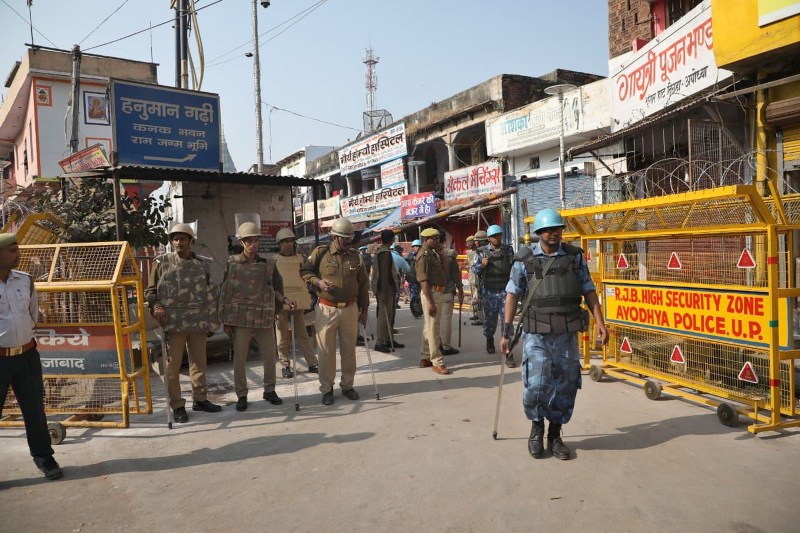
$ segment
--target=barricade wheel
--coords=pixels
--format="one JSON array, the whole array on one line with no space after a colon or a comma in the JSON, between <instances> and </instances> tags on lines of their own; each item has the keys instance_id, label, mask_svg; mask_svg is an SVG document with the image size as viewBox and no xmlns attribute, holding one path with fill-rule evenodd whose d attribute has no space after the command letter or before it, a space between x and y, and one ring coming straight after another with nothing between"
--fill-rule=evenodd
<instances>
[{"instance_id":1,"label":"barricade wheel","mask_svg":"<svg viewBox=\"0 0 800 533\"><path fill-rule=\"evenodd\" d=\"M48 422L48 429L50 437L51 445L57 445L63 442L66 436L66 427L62 424L58 422Z\"/></svg>"},{"instance_id":2,"label":"barricade wheel","mask_svg":"<svg viewBox=\"0 0 800 533\"><path fill-rule=\"evenodd\" d=\"M601 381L603 375L603 371L600 366L595 365L591 365L589 371L589 376L591 380L597 382Z\"/></svg>"},{"instance_id":3,"label":"barricade wheel","mask_svg":"<svg viewBox=\"0 0 800 533\"><path fill-rule=\"evenodd\" d=\"M735 427L738 422L738 413L734 407L729 404L725 403L721 403L717 409L717 416L720 422L724 425L730 427Z\"/></svg>"},{"instance_id":4,"label":"barricade wheel","mask_svg":"<svg viewBox=\"0 0 800 533\"><path fill-rule=\"evenodd\" d=\"M647 398L651 400L656 400L660 397L662 390L660 384L652 380L647 380L644 385L644 392Z\"/></svg>"}]
</instances>

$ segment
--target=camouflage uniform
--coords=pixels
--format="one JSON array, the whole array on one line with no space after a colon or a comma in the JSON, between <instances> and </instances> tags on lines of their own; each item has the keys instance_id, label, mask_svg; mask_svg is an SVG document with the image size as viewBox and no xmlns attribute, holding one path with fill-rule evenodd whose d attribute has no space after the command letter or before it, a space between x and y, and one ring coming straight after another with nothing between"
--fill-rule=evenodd
<instances>
[{"instance_id":1,"label":"camouflage uniform","mask_svg":"<svg viewBox=\"0 0 800 533\"><path fill-rule=\"evenodd\" d=\"M237 397L246 397L248 393L246 371L246 363L251 337L256 338L263 361L263 385L265 393L274 392L276 383L276 368L275 314L282 309L283 282L273 260L263 258L257 254L251 261L242 253L229 257L224 279L220 294L220 318L225 325L234 327L234 383Z\"/></svg>"},{"instance_id":2,"label":"camouflage uniform","mask_svg":"<svg viewBox=\"0 0 800 533\"><path fill-rule=\"evenodd\" d=\"M305 325L305 312L312 309L312 300L307 286L300 276L300 268L305 261L305 257L301 254L285 256L279 254L276 258L276 265L282 275L284 286L283 294L291 300L295 301L297 307L293 311L285 309L277 314L277 333L278 355L283 368L290 368L289 352L291 340L290 327L293 317L295 328L295 342L303 355L307 365L310 369L317 367L318 361L314 351L312 340Z\"/></svg>"},{"instance_id":3,"label":"camouflage uniform","mask_svg":"<svg viewBox=\"0 0 800 533\"><path fill-rule=\"evenodd\" d=\"M582 383L580 353L578 347L577 333L573 332L556 334L552 333L544 334L524 332L522 337L523 349L522 375L524 387L523 396L523 406L527 418L533 421L541 421L547 419L554 424L566 424L572 416L577 392ZM517 260L514 264L506 290L507 292L517 295L520 301L524 301L529 283L525 262ZM577 266L575 270L581 293L586 294L596 289L588 270L584 257L581 253L576 258ZM538 243L532 246L533 257L547 257ZM555 255L562 256L566 253L563 243Z\"/></svg>"},{"instance_id":4,"label":"camouflage uniform","mask_svg":"<svg viewBox=\"0 0 800 533\"><path fill-rule=\"evenodd\" d=\"M199 402L207 400L206 367L206 334L219 328L216 312L216 290L210 283L210 266L211 259L199 256L191 252L188 258L182 259L175 251L156 257L145 295L151 313L156 306L165 307L167 315L167 321L164 327L168 345L167 390L171 409L183 408L186 402L181 397L179 375L184 349L187 347L193 400Z\"/></svg>"},{"instance_id":5,"label":"camouflage uniform","mask_svg":"<svg viewBox=\"0 0 800 533\"><path fill-rule=\"evenodd\" d=\"M485 270L482 264L484 256L489 257L490 267L494 264L504 264L507 260L508 267L503 284L507 283L508 276L510 272L510 266L513 261L514 252L510 246L504 245L498 250L493 250L491 243L479 248L472 269L478 277L482 277L481 298L481 304L484 314L483 332L485 337L493 338L497 327L498 315L501 323L501 332L504 327L505 288L497 288L484 276L484 271L489 269L489 265ZM501 278L506 267L499 266L496 275Z\"/></svg>"}]
</instances>

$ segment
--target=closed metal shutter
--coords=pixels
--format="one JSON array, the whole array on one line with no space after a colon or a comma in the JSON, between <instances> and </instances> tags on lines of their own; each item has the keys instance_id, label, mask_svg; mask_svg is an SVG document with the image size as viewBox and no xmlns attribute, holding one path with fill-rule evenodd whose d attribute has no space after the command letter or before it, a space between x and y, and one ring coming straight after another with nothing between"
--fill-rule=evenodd
<instances>
[{"instance_id":1,"label":"closed metal shutter","mask_svg":"<svg viewBox=\"0 0 800 533\"><path fill-rule=\"evenodd\" d=\"M785 162L790 161L800 160L800 125L792 127L788 127L783 130L783 144L784 160Z\"/></svg>"}]
</instances>

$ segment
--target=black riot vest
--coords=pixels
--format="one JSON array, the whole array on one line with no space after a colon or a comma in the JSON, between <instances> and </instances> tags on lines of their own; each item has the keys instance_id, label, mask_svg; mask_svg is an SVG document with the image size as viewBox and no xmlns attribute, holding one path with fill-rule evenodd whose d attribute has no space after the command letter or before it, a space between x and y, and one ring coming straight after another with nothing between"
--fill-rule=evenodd
<instances>
[{"instance_id":1,"label":"black riot vest","mask_svg":"<svg viewBox=\"0 0 800 533\"><path fill-rule=\"evenodd\" d=\"M508 283L512 266L512 262L508 254L508 245L501 245L500 250L494 250L491 245L487 245L480 250L483 257L489 260L482 277L482 284L484 288L495 291L504 290Z\"/></svg>"},{"instance_id":2,"label":"black riot vest","mask_svg":"<svg viewBox=\"0 0 800 533\"><path fill-rule=\"evenodd\" d=\"M517 258L524 261L529 288L534 279L542 279L528 306L523 312L523 326L526 333L559 334L586 330L588 323L588 314L580 306L583 297L580 282L577 273L579 266L578 257L583 251L579 248L562 242L561 247L567 254L557 256L543 277L543 270L551 257L535 256L530 252Z\"/></svg>"}]
</instances>

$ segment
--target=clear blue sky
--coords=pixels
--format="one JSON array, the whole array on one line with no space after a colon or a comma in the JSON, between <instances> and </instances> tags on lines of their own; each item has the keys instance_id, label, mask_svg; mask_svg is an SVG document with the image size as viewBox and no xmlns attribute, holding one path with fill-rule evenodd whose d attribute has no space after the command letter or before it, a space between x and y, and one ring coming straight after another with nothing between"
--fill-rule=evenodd
<instances>
[{"instance_id":1,"label":"clear blue sky","mask_svg":"<svg viewBox=\"0 0 800 533\"><path fill-rule=\"evenodd\" d=\"M397 119L502 73L536 76L560 68L608 75L607 2L600 0L404 0L274 0L268 9L259 8L259 31L261 38L262 100L273 106L354 129L332 126L276 110L263 109L265 162L275 162L306 145L343 145L357 134L366 105L364 53L370 45L379 59L376 107L387 109ZM171 23L100 48L93 47L173 18L168 0L33 0L33 26L54 44L34 31L35 43L67 49L78 43L87 52L145 61L152 60L159 64L158 77L160 84L174 85L174 35ZM220 94L225 135L238 170L246 170L256 159L252 61L243 55L252 49L251 0L201 0L197 7L210 6L197 14L207 62L202 90ZM0 0L0 77L3 81L31 38L26 0ZM92 34L88 34L118 7L117 11ZM21 20L9 6L25 18Z\"/></svg>"}]
</instances>

